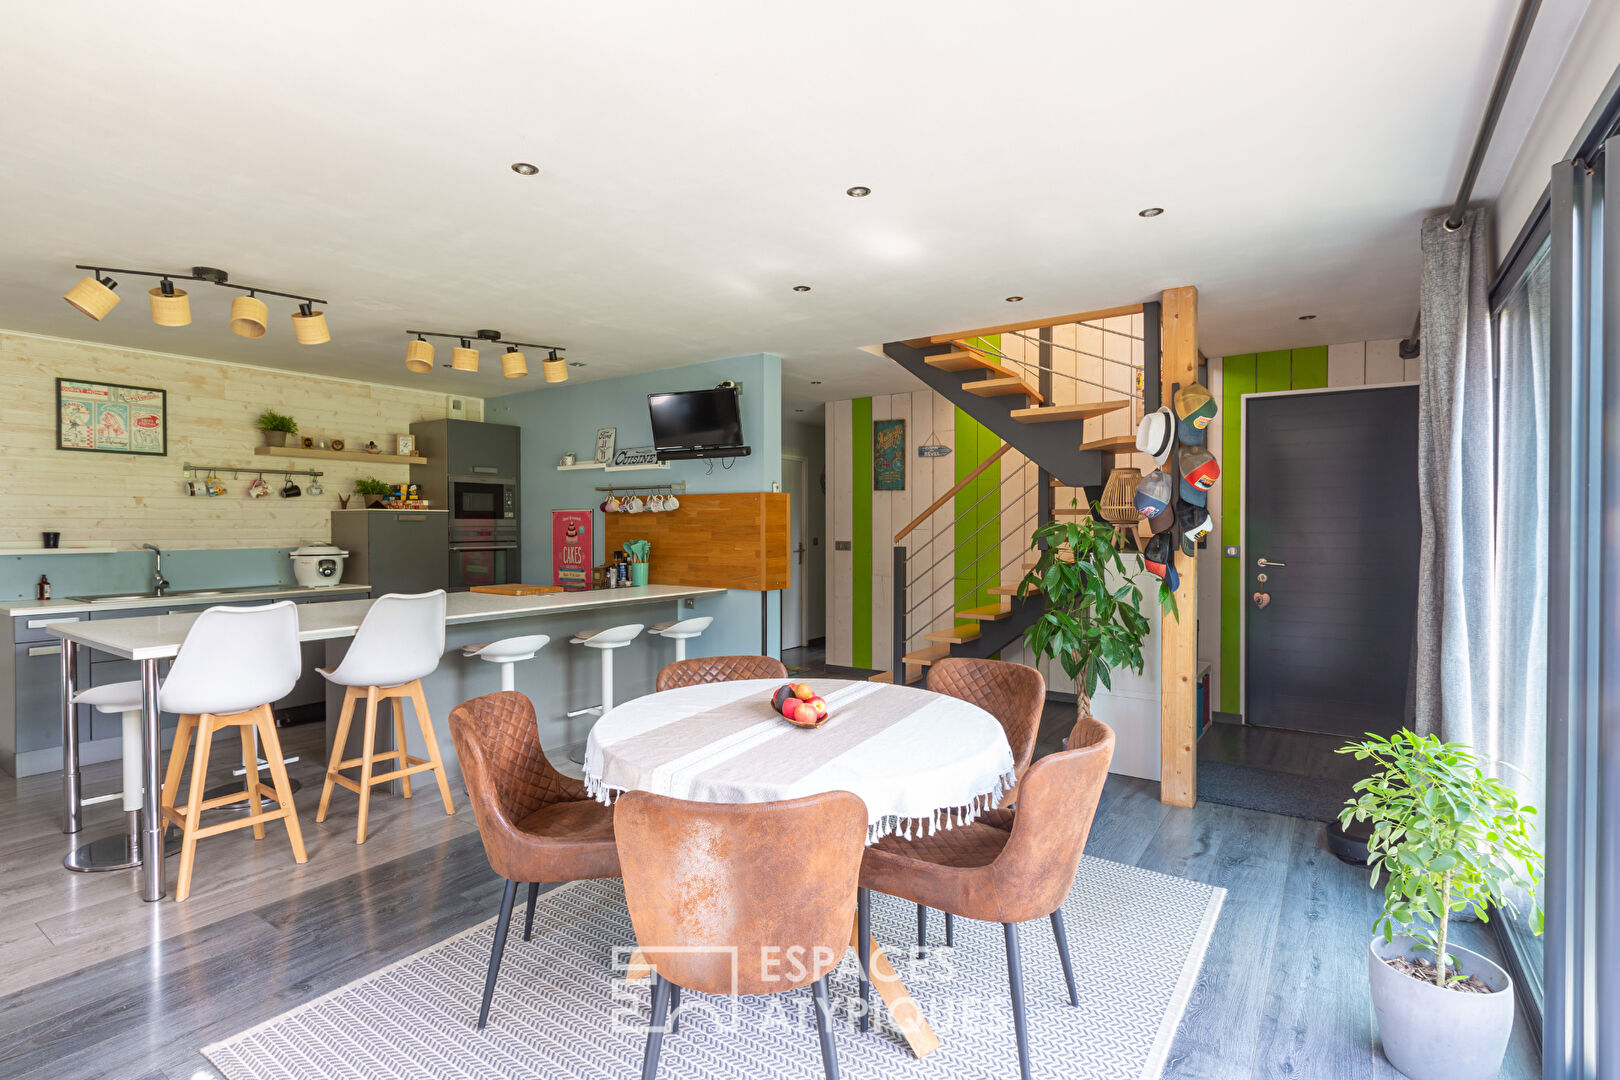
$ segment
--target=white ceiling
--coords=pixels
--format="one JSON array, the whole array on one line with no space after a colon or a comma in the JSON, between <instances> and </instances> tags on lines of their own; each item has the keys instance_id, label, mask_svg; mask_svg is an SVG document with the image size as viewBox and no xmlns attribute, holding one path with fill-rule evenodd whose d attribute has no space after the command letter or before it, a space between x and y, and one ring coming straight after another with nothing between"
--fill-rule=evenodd
<instances>
[{"instance_id":1,"label":"white ceiling","mask_svg":"<svg viewBox=\"0 0 1620 1080\"><path fill-rule=\"evenodd\" d=\"M857 348L864 343L1131 302L1188 282L1201 288L1201 345L1208 354L1404 335L1415 312L1420 218L1453 197L1517 0L1367 0L1354 4L1301 4L1298 0L1000 3L820 0L816 4L444 2L227 4L174 0L161 5L11 4L4 15L7 58L0 75L0 327L486 396L537 387L539 379L502 381L490 347L480 375L406 373L404 328L499 328L516 339L563 343L590 379L758 351L783 354L787 397L795 405L909 386L908 375ZM196 286L192 327L159 329L146 316L143 279L121 281L125 303L97 325L60 301L80 262L153 268L226 267L236 280L329 297L330 345L297 347L281 304L265 339L240 340L223 327L230 292ZM1493 196L1587 0L1549 0L1478 194ZM542 167L528 179L507 168L520 159Z\"/></svg>"}]
</instances>

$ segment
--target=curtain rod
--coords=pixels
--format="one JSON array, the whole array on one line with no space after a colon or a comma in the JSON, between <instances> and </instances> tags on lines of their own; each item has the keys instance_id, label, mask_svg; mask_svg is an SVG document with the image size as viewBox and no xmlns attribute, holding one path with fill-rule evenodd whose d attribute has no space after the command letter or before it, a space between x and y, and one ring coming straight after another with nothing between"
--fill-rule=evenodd
<instances>
[{"instance_id":1,"label":"curtain rod","mask_svg":"<svg viewBox=\"0 0 1620 1080\"><path fill-rule=\"evenodd\" d=\"M1485 113L1481 121L1455 200L1444 222L1449 232L1460 228L1479 173L1541 5L1541 0L1522 0L1497 72ZM1421 345L1421 310L1415 320L1412 335L1400 342L1399 352L1404 359L1411 359L1419 356Z\"/></svg>"}]
</instances>

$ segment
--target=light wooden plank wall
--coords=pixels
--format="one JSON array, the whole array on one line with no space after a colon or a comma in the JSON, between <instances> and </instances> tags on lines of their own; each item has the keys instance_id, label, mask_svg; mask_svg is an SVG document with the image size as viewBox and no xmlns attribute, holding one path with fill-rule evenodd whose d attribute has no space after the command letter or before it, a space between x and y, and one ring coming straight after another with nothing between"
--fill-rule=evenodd
<instances>
[{"instance_id":1,"label":"light wooden plank wall","mask_svg":"<svg viewBox=\"0 0 1620 1080\"><path fill-rule=\"evenodd\" d=\"M388 482L408 480L408 466L309 460L306 464L323 472L324 496L248 498L244 490L258 467L298 468L304 460L255 458L261 438L252 422L267 405L296 418L303 433L342 437L355 449L372 439L391 450L395 434L408 432L410 422L447 416L447 395L101 345L0 331L0 429L5 432L7 462L0 543L36 544L43 530L61 531L64 543L129 544L147 542L184 549L281 547L330 538L329 513L359 477L371 475ZM56 450L55 380L57 376L159 388L167 390L168 452L166 458ZM229 494L214 498L185 496L183 462L242 466L243 479L223 478Z\"/></svg>"}]
</instances>

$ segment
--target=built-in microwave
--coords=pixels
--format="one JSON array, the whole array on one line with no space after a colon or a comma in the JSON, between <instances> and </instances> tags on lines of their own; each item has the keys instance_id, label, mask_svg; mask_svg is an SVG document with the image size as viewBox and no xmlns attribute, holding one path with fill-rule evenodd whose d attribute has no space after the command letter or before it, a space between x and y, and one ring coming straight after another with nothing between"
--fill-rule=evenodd
<instances>
[{"instance_id":1,"label":"built-in microwave","mask_svg":"<svg viewBox=\"0 0 1620 1080\"><path fill-rule=\"evenodd\" d=\"M449 477L449 498L452 523L474 524L482 522L517 521L516 482L510 479L489 477Z\"/></svg>"}]
</instances>

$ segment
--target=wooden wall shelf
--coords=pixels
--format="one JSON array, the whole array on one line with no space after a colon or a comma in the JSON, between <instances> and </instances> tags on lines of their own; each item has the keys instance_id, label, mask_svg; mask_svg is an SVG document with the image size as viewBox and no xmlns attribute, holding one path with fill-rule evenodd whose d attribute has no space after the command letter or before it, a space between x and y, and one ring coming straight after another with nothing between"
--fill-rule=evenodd
<instances>
[{"instance_id":1,"label":"wooden wall shelf","mask_svg":"<svg viewBox=\"0 0 1620 1080\"><path fill-rule=\"evenodd\" d=\"M364 452L323 450L287 447L261 446L254 449L257 456L283 457L372 462L384 464L428 464L428 458L384 453L372 454Z\"/></svg>"}]
</instances>

